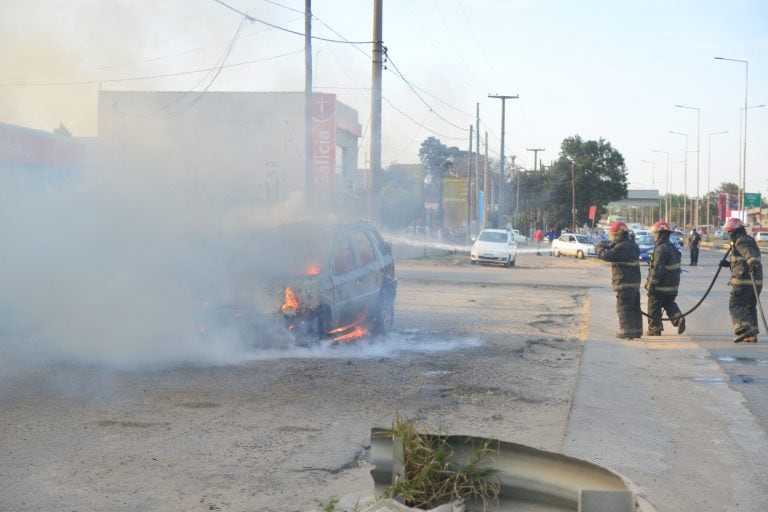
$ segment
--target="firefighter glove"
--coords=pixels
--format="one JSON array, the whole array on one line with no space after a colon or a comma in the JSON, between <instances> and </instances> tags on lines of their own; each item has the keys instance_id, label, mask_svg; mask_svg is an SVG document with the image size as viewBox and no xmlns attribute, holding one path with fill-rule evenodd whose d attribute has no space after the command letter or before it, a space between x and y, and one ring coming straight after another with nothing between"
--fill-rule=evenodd
<instances>
[{"instance_id":1,"label":"firefighter glove","mask_svg":"<svg viewBox=\"0 0 768 512\"><path fill-rule=\"evenodd\" d=\"M721 260L719 264L720 267L729 268L731 266L729 261L725 260Z\"/></svg>"},{"instance_id":2,"label":"firefighter glove","mask_svg":"<svg viewBox=\"0 0 768 512\"><path fill-rule=\"evenodd\" d=\"M646 289L648 293L652 294L654 291L654 287L652 283L651 282L647 282L645 285L645 289Z\"/></svg>"},{"instance_id":3,"label":"firefighter glove","mask_svg":"<svg viewBox=\"0 0 768 512\"><path fill-rule=\"evenodd\" d=\"M760 261L756 258L753 257L748 260L748 264L751 272L752 272L756 271L759 267L760 265Z\"/></svg>"}]
</instances>

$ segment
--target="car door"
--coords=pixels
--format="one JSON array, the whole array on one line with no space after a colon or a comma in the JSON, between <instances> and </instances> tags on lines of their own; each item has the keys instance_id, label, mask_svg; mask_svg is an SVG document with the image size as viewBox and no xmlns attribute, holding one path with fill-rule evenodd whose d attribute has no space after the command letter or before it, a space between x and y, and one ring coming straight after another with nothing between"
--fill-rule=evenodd
<instances>
[{"instance_id":1,"label":"car door","mask_svg":"<svg viewBox=\"0 0 768 512\"><path fill-rule=\"evenodd\" d=\"M356 298L359 294L359 284L357 280L360 275L352 245L346 233L338 233L334 239L332 251L331 272L331 277L333 293L332 319L333 328L349 324L356 320L357 312L355 305Z\"/></svg>"},{"instance_id":2,"label":"car door","mask_svg":"<svg viewBox=\"0 0 768 512\"><path fill-rule=\"evenodd\" d=\"M375 308L381 286L383 275L379 258L372 241L364 230L360 229L350 233L350 237L357 260L358 267L355 280L356 284L355 295L356 308L359 312L367 314Z\"/></svg>"}]
</instances>

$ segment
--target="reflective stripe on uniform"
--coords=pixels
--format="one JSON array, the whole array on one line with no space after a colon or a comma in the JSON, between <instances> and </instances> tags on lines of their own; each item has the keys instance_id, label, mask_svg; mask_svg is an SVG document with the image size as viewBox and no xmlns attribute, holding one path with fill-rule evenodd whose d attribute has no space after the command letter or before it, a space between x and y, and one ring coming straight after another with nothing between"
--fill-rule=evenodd
<instances>
[{"instance_id":1,"label":"reflective stripe on uniform","mask_svg":"<svg viewBox=\"0 0 768 512\"><path fill-rule=\"evenodd\" d=\"M634 267L638 267L639 265L639 261L634 261L630 262L615 262L615 264L621 266Z\"/></svg>"},{"instance_id":2,"label":"reflective stripe on uniform","mask_svg":"<svg viewBox=\"0 0 768 512\"><path fill-rule=\"evenodd\" d=\"M751 286L753 282L752 280L738 279L732 277L729 282L729 284L736 286ZM762 286L763 283L762 280L754 280L754 284L758 286Z\"/></svg>"},{"instance_id":3,"label":"reflective stripe on uniform","mask_svg":"<svg viewBox=\"0 0 768 512\"><path fill-rule=\"evenodd\" d=\"M675 263L677 264L667 265L663 268L668 271L677 270L681 268L681 264L679 263Z\"/></svg>"},{"instance_id":4,"label":"reflective stripe on uniform","mask_svg":"<svg viewBox=\"0 0 768 512\"><path fill-rule=\"evenodd\" d=\"M638 289L640 288L640 284L639 282L637 283L621 283L614 286L615 291L616 290L631 289Z\"/></svg>"},{"instance_id":5,"label":"reflective stripe on uniform","mask_svg":"<svg viewBox=\"0 0 768 512\"><path fill-rule=\"evenodd\" d=\"M678 292L678 288L677 286L671 287L664 287L654 286L654 291L658 292L667 293L676 293Z\"/></svg>"}]
</instances>

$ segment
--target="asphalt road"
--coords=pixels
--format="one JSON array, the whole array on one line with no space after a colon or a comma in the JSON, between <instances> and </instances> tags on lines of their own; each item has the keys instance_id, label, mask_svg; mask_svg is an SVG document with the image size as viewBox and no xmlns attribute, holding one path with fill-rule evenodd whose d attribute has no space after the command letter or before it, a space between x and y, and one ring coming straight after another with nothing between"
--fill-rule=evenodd
<instances>
[{"instance_id":1,"label":"asphalt road","mask_svg":"<svg viewBox=\"0 0 768 512\"><path fill-rule=\"evenodd\" d=\"M758 344L734 344L728 305L730 289L727 285L730 270L722 269L712 290L701 306L688 317L687 334L709 352L712 359L717 362L727 376L730 386L741 393L746 401L746 405L764 427L768 427L768 335L762 325ZM699 260L699 265L695 267L685 266L687 272L683 274L679 304L684 311L690 309L699 299L712 281L723 253L712 251L702 251ZM761 293L761 298L765 309L766 293ZM687 254L684 254L684 263L688 262Z\"/></svg>"}]
</instances>

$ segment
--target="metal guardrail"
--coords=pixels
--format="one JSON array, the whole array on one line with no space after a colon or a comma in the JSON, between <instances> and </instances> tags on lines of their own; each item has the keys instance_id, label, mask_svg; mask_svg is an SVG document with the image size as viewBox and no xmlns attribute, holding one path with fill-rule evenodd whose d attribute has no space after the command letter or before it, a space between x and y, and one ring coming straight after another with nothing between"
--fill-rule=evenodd
<instances>
[{"instance_id":1,"label":"metal guardrail","mask_svg":"<svg viewBox=\"0 0 768 512\"><path fill-rule=\"evenodd\" d=\"M500 484L499 506L493 510L518 512L557 511L600 512L655 512L655 508L628 479L619 474L601 466L583 460L514 443L467 436L450 435L446 437L453 452L453 458L458 464L470 458L473 448L488 442L498 451L484 462L484 466L495 470L494 476ZM391 435L387 429L373 428L371 432L371 457L374 467L371 471L377 496L381 494L403 473L404 462L402 442ZM468 504L467 510L474 509Z\"/></svg>"}]
</instances>

